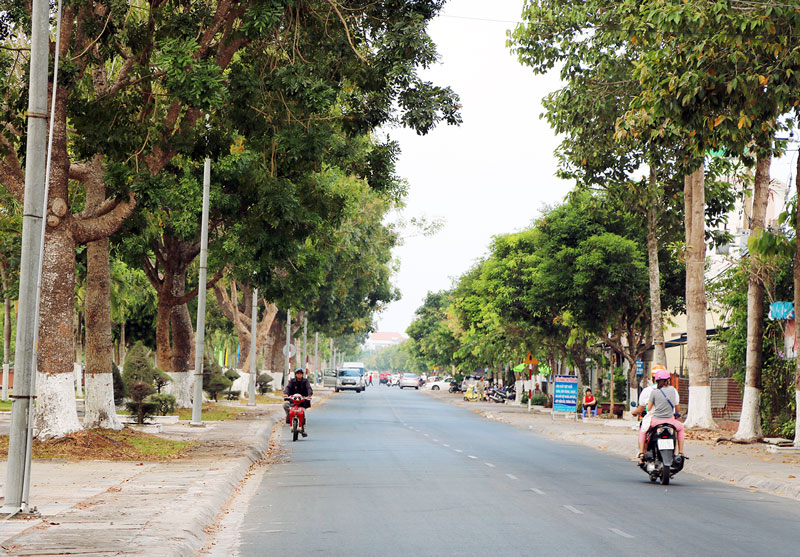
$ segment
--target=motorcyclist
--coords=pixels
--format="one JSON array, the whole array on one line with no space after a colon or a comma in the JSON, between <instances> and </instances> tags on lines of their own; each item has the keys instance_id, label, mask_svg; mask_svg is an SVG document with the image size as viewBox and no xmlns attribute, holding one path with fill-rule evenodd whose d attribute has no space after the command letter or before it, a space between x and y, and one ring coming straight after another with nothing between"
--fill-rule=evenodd
<instances>
[{"instance_id":1,"label":"motorcyclist","mask_svg":"<svg viewBox=\"0 0 800 557\"><path fill-rule=\"evenodd\" d=\"M683 424L677 419L679 400L677 390L670 385L671 376L666 369L658 369L653 373L653 378L656 383L655 387L651 392L646 407L646 412L652 416L649 427L641 427L639 434L639 460L643 458L645 447L646 436L649 429L661 424L668 423L674 426L677 432L678 456L683 456L685 432Z\"/></svg>"},{"instance_id":2,"label":"motorcyclist","mask_svg":"<svg viewBox=\"0 0 800 557\"><path fill-rule=\"evenodd\" d=\"M308 380L304 376L304 369L296 369L294 376L287 384L284 389L284 398L288 398L298 393L307 399L302 402L302 407L306 409L310 408L311 403L310 399L313 393L312 387ZM285 400L283 407L288 421L289 411L292 404L289 400ZM302 434L304 437L308 435L303 430Z\"/></svg>"}]
</instances>

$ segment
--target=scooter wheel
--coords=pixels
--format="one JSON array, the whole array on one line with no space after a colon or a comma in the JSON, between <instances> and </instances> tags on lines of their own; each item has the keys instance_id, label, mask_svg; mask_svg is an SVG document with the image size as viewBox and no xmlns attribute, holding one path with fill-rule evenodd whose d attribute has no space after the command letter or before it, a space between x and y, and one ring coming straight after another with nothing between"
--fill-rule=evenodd
<instances>
[{"instance_id":1,"label":"scooter wheel","mask_svg":"<svg viewBox=\"0 0 800 557\"><path fill-rule=\"evenodd\" d=\"M671 471L669 467L665 466L662 467L661 476L661 484L664 485L669 485Z\"/></svg>"},{"instance_id":2,"label":"scooter wheel","mask_svg":"<svg viewBox=\"0 0 800 557\"><path fill-rule=\"evenodd\" d=\"M292 423L293 442L296 442L298 438L299 432L298 426L298 422L297 418L295 418Z\"/></svg>"}]
</instances>

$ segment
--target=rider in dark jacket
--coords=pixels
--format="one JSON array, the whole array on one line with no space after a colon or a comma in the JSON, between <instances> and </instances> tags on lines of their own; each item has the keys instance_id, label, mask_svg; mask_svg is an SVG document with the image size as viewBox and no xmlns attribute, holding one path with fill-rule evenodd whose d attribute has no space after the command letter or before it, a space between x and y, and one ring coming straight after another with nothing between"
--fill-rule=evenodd
<instances>
[{"instance_id":1,"label":"rider in dark jacket","mask_svg":"<svg viewBox=\"0 0 800 557\"><path fill-rule=\"evenodd\" d=\"M284 397L287 398L295 394L299 394L307 398L312 397L313 391L310 382L305 378L303 369L297 369L295 372L295 377L289 380L284 389ZM288 401L285 401L283 406L288 420L289 410L292 404ZM302 406L305 408L310 408L310 400L304 400Z\"/></svg>"}]
</instances>

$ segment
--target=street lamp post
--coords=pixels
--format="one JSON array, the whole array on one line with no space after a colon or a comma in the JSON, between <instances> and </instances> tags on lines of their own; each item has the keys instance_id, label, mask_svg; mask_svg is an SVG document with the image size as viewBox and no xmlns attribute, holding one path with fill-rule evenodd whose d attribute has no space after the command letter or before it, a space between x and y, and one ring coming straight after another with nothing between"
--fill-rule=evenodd
<instances>
[{"instance_id":1,"label":"street lamp post","mask_svg":"<svg viewBox=\"0 0 800 557\"><path fill-rule=\"evenodd\" d=\"M257 319L258 297L258 288L253 288L252 305L251 332L250 359L249 401L248 406L255 406L256 375L257 371Z\"/></svg>"},{"instance_id":2,"label":"street lamp post","mask_svg":"<svg viewBox=\"0 0 800 557\"><path fill-rule=\"evenodd\" d=\"M210 188L210 160L207 156L204 162L202 214L201 223L201 240L199 273L197 319L193 394L192 417L190 426L203 427L202 416L202 401L203 391L202 387L206 302L207 266L208 223Z\"/></svg>"}]
</instances>

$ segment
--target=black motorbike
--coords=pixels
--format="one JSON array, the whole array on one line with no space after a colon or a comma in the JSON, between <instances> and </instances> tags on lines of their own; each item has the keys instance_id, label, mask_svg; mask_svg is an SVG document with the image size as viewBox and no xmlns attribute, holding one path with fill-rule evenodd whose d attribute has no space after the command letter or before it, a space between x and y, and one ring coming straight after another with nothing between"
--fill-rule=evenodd
<instances>
[{"instance_id":1,"label":"black motorbike","mask_svg":"<svg viewBox=\"0 0 800 557\"><path fill-rule=\"evenodd\" d=\"M649 429L646 439L644 457L639 464L640 468L648 475L651 482L659 481L663 485L669 485L670 479L683 469L686 457L675 454L677 445L677 430L670 424L661 424Z\"/></svg>"},{"instance_id":2,"label":"black motorbike","mask_svg":"<svg viewBox=\"0 0 800 557\"><path fill-rule=\"evenodd\" d=\"M454 381L450 383L449 392L452 393L457 393L461 392L460 385L456 382Z\"/></svg>"}]
</instances>

